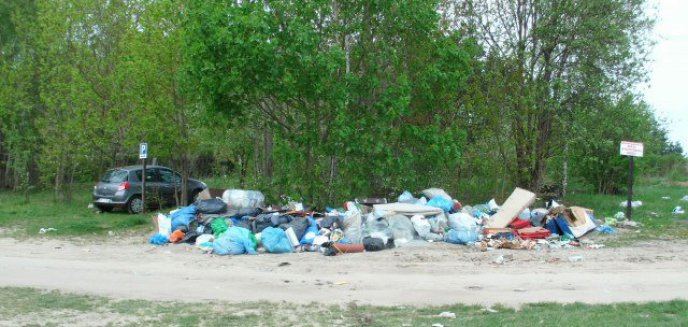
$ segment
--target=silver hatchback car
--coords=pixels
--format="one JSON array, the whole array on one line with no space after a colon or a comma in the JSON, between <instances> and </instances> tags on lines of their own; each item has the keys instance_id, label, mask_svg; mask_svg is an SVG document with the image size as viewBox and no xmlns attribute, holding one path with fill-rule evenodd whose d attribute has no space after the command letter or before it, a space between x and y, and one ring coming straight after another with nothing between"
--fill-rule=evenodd
<instances>
[{"instance_id":1,"label":"silver hatchback car","mask_svg":"<svg viewBox=\"0 0 688 327\"><path fill-rule=\"evenodd\" d=\"M124 208L131 213L141 213L144 205L141 195L142 165L136 165L111 169L105 172L98 183L94 187L92 197L94 206L100 210L107 212L115 208ZM181 193L181 175L167 167L159 166L146 166L146 197L157 197L152 201L146 200L147 203L157 203L161 205L176 205ZM207 188L206 183L193 179L188 179L188 199L189 203L193 202L201 191Z\"/></svg>"}]
</instances>

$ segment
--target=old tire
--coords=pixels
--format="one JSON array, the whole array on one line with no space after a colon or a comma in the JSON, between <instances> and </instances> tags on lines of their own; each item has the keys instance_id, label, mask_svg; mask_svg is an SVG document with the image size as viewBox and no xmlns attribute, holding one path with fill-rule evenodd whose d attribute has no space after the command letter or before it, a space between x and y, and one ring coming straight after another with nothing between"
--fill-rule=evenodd
<instances>
[{"instance_id":1,"label":"old tire","mask_svg":"<svg viewBox=\"0 0 688 327\"><path fill-rule=\"evenodd\" d=\"M138 214L144 211L143 210L144 205L140 195L135 195L131 197L127 203L126 207L128 212L132 214Z\"/></svg>"}]
</instances>

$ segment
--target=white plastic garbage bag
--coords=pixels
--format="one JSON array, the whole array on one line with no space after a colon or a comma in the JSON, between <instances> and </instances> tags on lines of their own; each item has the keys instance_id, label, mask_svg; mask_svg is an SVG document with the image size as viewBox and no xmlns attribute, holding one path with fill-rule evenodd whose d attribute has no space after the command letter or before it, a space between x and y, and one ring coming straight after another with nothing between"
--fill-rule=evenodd
<instances>
[{"instance_id":1,"label":"white plastic garbage bag","mask_svg":"<svg viewBox=\"0 0 688 327\"><path fill-rule=\"evenodd\" d=\"M431 199L437 196L442 196L448 199L453 199L451 196L446 193L443 189L437 188L431 188L427 189L422 191L422 192L424 196L428 199Z\"/></svg>"},{"instance_id":2,"label":"white plastic garbage bag","mask_svg":"<svg viewBox=\"0 0 688 327\"><path fill-rule=\"evenodd\" d=\"M390 228L393 234L396 246L407 243L413 240L416 233L412 223L410 219L403 215L394 215L388 218Z\"/></svg>"},{"instance_id":3,"label":"white plastic garbage bag","mask_svg":"<svg viewBox=\"0 0 688 327\"><path fill-rule=\"evenodd\" d=\"M264 200L265 198L261 191L244 190L236 189L229 189L225 190L222 196L222 200L232 209L238 210L239 209L252 209L259 208L264 206Z\"/></svg>"},{"instance_id":4,"label":"white plastic garbage bag","mask_svg":"<svg viewBox=\"0 0 688 327\"><path fill-rule=\"evenodd\" d=\"M414 228L418 234L422 237L426 235L431 232L431 226L427 219L424 216L420 215L414 215L414 216L410 218Z\"/></svg>"},{"instance_id":5,"label":"white plastic garbage bag","mask_svg":"<svg viewBox=\"0 0 688 327\"><path fill-rule=\"evenodd\" d=\"M472 228L476 227L476 222L474 217L467 213L463 212L460 212L449 215L449 226L451 229L460 230L472 229Z\"/></svg>"},{"instance_id":6,"label":"white plastic garbage bag","mask_svg":"<svg viewBox=\"0 0 688 327\"><path fill-rule=\"evenodd\" d=\"M495 199L491 199L487 204L488 209L492 211L498 211L500 208L500 206L496 203Z\"/></svg>"},{"instance_id":7,"label":"white plastic garbage bag","mask_svg":"<svg viewBox=\"0 0 688 327\"><path fill-rule=\"evenodd\" d=\"M158 213L157 218L158 229L158 233L165 236L169 238L169 237L171 233L171 218L161 213Z\"/></svg>"},{"instance_id":8,"label":"white plastic garbage bag","mask_svg":"<svg viewBox=\"0 0 688 327\"><path fill-rule=\"evenodd\" d=\"M345 213L345 217L343 222L344 228L344 235L347 239L353 243L361 243L362 239L362 218L361 213L355 206L350 210Z\"/></svg>"},{"instance_id":9,"label":"white plastic garbage bag","mask_svg":"<svg viewBox=\"0 0 688 327\"><path fill-rule=\"evenodd\" d=\"M639 207L643 205L643 202L641 201L632 201L631 203L631 207L634 208L635 208ZM627 207L628 202L627 201L623 201L618 205L621 207Z\"/></svg>"}]
</instances>

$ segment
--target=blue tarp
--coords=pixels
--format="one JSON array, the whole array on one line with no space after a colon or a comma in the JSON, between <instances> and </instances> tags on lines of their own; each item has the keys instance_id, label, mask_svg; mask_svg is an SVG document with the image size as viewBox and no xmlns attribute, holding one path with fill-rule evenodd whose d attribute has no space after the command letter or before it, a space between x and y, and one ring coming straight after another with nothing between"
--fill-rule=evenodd
<instances>
[{"instance_id":1,"label":"blue tarp","mask_svg":"<svg viewBox=\"0 0 688 327\"><path fill-rule=\"evenodd\" d=\"M194 218L196 213L196 207L193 205L181 208L177 211L170 215L171 221L171 230L174 231L180 229L186 232L188 230L190 223Z\"/></svg>"}]
</instances>

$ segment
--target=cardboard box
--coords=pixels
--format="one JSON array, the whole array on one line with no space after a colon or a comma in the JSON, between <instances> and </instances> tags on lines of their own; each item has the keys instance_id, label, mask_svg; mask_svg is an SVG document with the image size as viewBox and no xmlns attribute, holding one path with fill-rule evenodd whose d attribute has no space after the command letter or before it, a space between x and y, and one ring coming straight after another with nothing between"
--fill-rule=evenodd
<instances>
[{"instance_id":1,"label":"cardboard box","mask_svg":"<svg viewBox=\"0 0 688 327\"><path fill-rule=\"evenodd\" d=\"M505 228L521 213L535 202L536 197L535 193L520 188L516 188L504 203L499 211L488 220L488 227L495 228Z\"/></svg>"}]
</instances>

